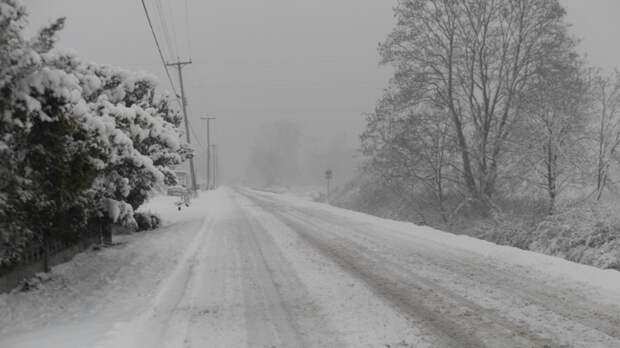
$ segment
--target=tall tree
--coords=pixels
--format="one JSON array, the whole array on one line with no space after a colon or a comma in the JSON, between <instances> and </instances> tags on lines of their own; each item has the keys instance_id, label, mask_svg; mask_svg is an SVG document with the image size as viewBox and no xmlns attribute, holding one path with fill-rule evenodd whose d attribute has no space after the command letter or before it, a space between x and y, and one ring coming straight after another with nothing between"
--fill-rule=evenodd
<instances>
[{"instance_id":1,"label":"tall tree","mask_svg":"<svg viewBox=\"0 0 620 348\"><path fill-rule=\"evenodd\" d=\"M446 195L454 193L454 180L453 159L455 152L455 145L447 113L441 110L434 109L424 104L410 104L408 99L397 94L388 92L380 102L374 112L367 116L367 128L361 136L363 154L370 158L366 168L380 177L389 186L398 186L397 192L408 197L407 201L414 201L410 198L414 196L416 201L425 201L424 205L432 205L439 211L442 222L447 223L451 214L446 203ZM420 217L424 215L422 209L412 206ZM424 200L425 196L430 196L431 200Z\"/></svg>"},{"instance_id":2,"label":"tall tree","mask_svg":"<svg viewBox=\"0 0 620 348\"><path fill-rule=\"evenodd\" d=\"M536 62L548 53L550 43L567 38L564 19L565 12L557 0L471 0L463 1L441 0L402 0L395 9L397 25L380 48L383 63L393 65L403 88L414 90L421 96L419 102L424 102L448 113L460 155L460 164L463 184L473 198L486 202L495 192L500 168L503 164L506 144L517 121L524 116L520 96L529 88L532 76L536 74Z\"/></svg>"},{"instance_id":3,"label":"tall tree","mask_svg":"<svg viewBox=\"0 0 620 348\"><path fill-rule=\"evenodd\" d=\"M604 76L599 72L595 78L593 85L593 90L595 123L594 140L596 148L596 165L595 169L596 199L600 200L604 191L609 184L610 174L610 170L614 161L618 160L618 149L620 146L620 72L616 71L611 76Z\"/></svg>"},{"instance_id":4,"label":"tall tree","mask_svg":"<svg viewBox=\"0 0 620 348\"><path fill-rule=\"evenodd\" d=\"M536 72L529 89L523 96L523 109L527 116L521 124L523 142L517 146L529 164L525 169L530 170L536 184L546 191L549 201L549 212L553 214L558 196L566 187L579 183L585 168L582 158L586 148L585 139L590 101L589 92L590 87L589 74L584 62L574 51L574 42L568 38L550 43L548 54L540 58Z\"/></svg>"}]
</instances>

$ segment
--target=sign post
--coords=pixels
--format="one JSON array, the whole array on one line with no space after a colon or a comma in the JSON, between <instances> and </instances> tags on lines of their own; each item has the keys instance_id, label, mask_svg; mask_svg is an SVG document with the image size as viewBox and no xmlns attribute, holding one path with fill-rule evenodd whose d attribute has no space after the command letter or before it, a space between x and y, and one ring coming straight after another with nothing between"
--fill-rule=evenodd
<instances>
[{"instance_id":1,"label":"sign post","mask_svg":"<svg viewBox=\"0 0 620 348\"><path fill-rule=\"evenodd\" d=\"M330 196L330 182L333 177L333 173L331 169L329 169L325 171L326 187L326 201L328 205L330 202L329 198Z\"/></svg>"}]
</instances>

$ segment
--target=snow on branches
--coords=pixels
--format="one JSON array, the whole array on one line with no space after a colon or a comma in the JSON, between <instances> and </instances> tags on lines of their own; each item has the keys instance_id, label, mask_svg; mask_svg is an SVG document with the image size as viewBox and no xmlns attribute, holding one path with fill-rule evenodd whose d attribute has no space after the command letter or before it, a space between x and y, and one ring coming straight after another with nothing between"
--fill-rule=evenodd
<instances>
[{"instance_id":1,"label":"snow on branches","mask_svg":"<svg viewBox=\"0 0 620 348\"><path fill-rule=\"evenodd\" d=\"M8 0L0 2L0 119L0 252L0 264L14 261L22 247L32 239L43 240L47 238L79 238L80 233L92 219L129 225L135 224L133 213L159 186L177 182L171 167L182 162L191 150L182 140L180 128L181 115L169 95L156 93L157 81L153 76L87 62L72 52L53 49L57 34L65 22L61 19L44 28L32 39L23 38L26 12L18 0Z\"/></svg>"}]
</instances>

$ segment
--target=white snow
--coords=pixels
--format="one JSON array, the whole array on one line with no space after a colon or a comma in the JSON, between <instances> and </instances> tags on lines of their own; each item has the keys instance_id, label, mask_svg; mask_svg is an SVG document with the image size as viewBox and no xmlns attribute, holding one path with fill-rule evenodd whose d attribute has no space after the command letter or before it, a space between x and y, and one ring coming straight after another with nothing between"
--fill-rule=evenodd
<instances>
[{"instance_id":1,"label":"white snow","mask_svg":"<svg viewBox=\"0 0 620 348\"><path fill-rule=\"evenodd\" d=\"M462 250L488 258L489 262L500 262L510 265L530 268L547 276L558 278L564 278L608 291L600 300L616 304L620 304L620 272L613 270L606 270L565 260L561 258L524 250L514 247L498 245L490 242L463 235L458 235L442 231L426 226L419 226L412 223L379 218L366 214L331 206L321 203L312 202L294 195L276 195L266 192L260 194L275 196L295 206L316 208L340 216L370 224L378 228L395 232L412 241L426 240L443 245L447 248Z\"/></svg>"},{"instance_id":2,"label":"white snow","mask_svg":"<svg viewBox=\"0 0 620 348\"><path fill-rule=\"evenodd\" d=\"M116 238L124 244L79 255L71 262L55 267L49 280L43 280L39 290L0 295L0 347L224 347L262 345L290 346L302 341L309 346L436 346L437 328L447 323L447 329L467 330L491 347L514 341L524 345L565 344L583 347L612 346L620 341L611 331L615 322L603 322L620 311L620 272L602 270L543 255L400 222L381 219L290 196L247 190L223 189L201 194L179 212L174 203L179 197L157 196L138 210L160 214L165 224L160 230ZM418 301L440 319L412 318L405 308L394 305L392 295L406 307L408 301ZM329 247L335 258L317 250L297 229L313 227L309 232L318 240L334 242ZM392 288L382 282L403 282ZM544 303L554 296L559 297L556 303Z\"/></svg>"},{"instance_id":3,"label":"white snow","mask_svg":"<svg viewBox=\"0 0 620 348\"><path fill-rule=\"evenodd\" d=\"M415 347L426 347L431 346L421 338L422 334L416 327L410 325L407 319L396 313L380 300L373 295L360 281L340 271L336 265L323 259L306 246L300 238L288 232L288 227L271 215L260 209L250 208L249 213L258 220L272 236L275 241L296 270L304 283L309 285L308 290L312 298L316 298L329 321L330 326L336 329L342 337L346 347L377 347L390 345L396 347L403 342ZM243 205L252 205L247 199L240 198ZM346 297L346 301L341 300Z\"/></svg>"},{"instance_id":4,"label":"white snow","mask_svg":"<svg viewBox=\"0 0 620 348\"><path fill-rule=\"evenodd\" d=\"M148 206L162 215L166 222L166 226L155 231L127 236L115 236L114 241L122 244L96 251L89 251L79 254L71 261L53 268L50 280L41 284L41 288L34 291L0 294L0 347L51 347L89 347L111 333L118 324L128 321L141 311L148 309L148 302L170 275L185 253L186 249L192 247L191 241L199 232L210 206L217 203L204 197L197 199L192 206L179 212L173 204L175 197L157 197Z\"/></svg>"}]
</instances>

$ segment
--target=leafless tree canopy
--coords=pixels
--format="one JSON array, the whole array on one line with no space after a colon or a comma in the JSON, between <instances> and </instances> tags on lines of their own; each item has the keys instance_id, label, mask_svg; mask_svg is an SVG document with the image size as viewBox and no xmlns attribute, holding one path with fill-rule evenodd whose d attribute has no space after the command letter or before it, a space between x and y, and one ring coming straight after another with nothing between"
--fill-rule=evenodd
<instances>
[{"instance_id":1,"label":"leafless tree canopy","mask_svg":"<svg viewBox=\"0 0 620 348\"><path fill-rule=\"evenodd\" d=\"M384 96L373 113L368 116L368 126L362 137L365 153L371 158L370 166L392 180L396 178L427 187L442 211L446 189L469 200L481 202L489 207L500 189L517 178L542 188L547 192L552 210L558 193L571 183L583 179L584 162L576 159L590 143L586 134L591 119L593 94L596 90L592 71L575 51L575 40L568 34L564 8L555 0L477 0L459 1L437 0L408 0L399 2L396 10L397 25L380 47L382 63L392 65L396 71ZM614 146L613 136L600 134L607 139L600 152L609 153ZM602 122L610 122L609 107L603 111Z\"/></svg>"}]
</instances>

